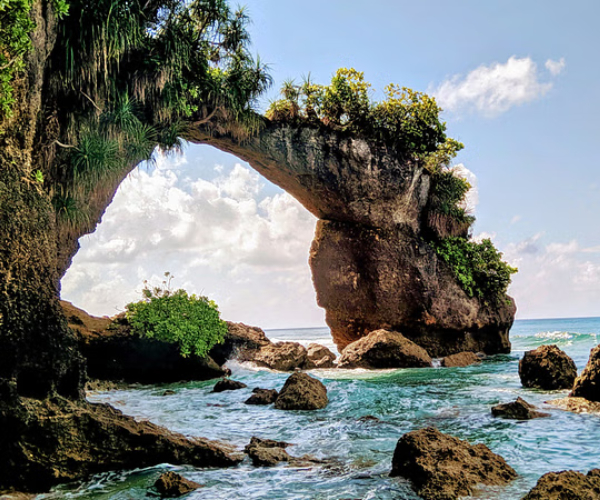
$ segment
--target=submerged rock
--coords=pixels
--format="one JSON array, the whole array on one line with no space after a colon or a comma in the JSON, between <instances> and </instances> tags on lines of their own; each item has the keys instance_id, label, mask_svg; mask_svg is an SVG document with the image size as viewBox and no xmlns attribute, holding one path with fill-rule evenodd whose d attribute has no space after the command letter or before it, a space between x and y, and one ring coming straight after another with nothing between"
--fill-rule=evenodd
<instances>
[{"instance_id":1,"label":"submerged rock","mask_svg":"<svg viewBox=\"0 0 600 500\"><path fill-rule=\"evenodd\" d=\"M307 349L302 345L296 342L280 342L264 346L258 351L254 355L252 359L257 365L266 367L280 371L292 371L296 369L303 369L307 366L308 360L308 356Z\"/></svg>"},{"instance_id":2,"label":"submerged rock","mask_svg":"<svg viewBox=\"0 0 600 500\"><path fill-rule=\"evenodd\" d=\"M279 394L277 390L273 389L267 389L255 388L252 395L245 402L245 404L254 405L266 405L271 404L275 402Z\"/></svg>"},{"instance_id":3,"label":"submerged rock","mask_svg":"<svg viewBox=\"0 0 600 500\"><path fill-rule=\"evenodd\" d=\"M534 350L527 351L519 363L519 376L524 387L548 390L571 389L577 376L577 369L575 364L569 356L555 345L543 345Z\"/></svg>"},{"instance_id":4,"label":"submerged rock","mask_svg":"<svg viewBox=\"0 0 600 500\"><path fill-rule=\"evenodd\" d=\"M562 410L578 413L600 414L600 403L587 400L583 398L570 396L570 397L546 401L546 403L556 407Z\"/></svg>"},{"instance_id":5,"label":"submerged rock","mask_svg":"<svg viewBox=\"0 0 600 500\"><path fill-rule=\"evenodd\" d=\"M275 404L275 408L285 410L312 410L321 409L327 406L328 402L327 391L325 385L320 381L304 373L296 372L288 378L280 392Z\"/></svg>"},{"instance_id":6,"label":"submerged rock","mask_svg":"<svg viewBox=\"0 0 600 500\"><path fill-rule=\"evenodd\" d=\"M481 362L481 359L474 352L468 351L464 351L446 357L441 360L441 366L446 367L464 367Z\"/></svg>"},{"instance_id":7,"label":"submerged rock","mask_svg":"<svg viewBox=\"0 0 600 500\"><path fill-rule=\"evenodd\" d=\"M336 356L333 352L324 346L316 343L309 343L307 350L307 355L308 359L307 368L316 368L327 369L334 368Z\"/></svg>"},{"instance_id":8,"label":"submerged rock","mask_svg":"<svg viewBox=\"0 0 600 500\"><path fill-rule=\"evenodd\" d=\"M375 330L365 337L350 344L344 349L338 362L338 368L361 368L374 369L420 367L432 367L432 360L425 350L399 333L385 330Z\"/></svg>"},{"instance_id":9,"label":"submerged rock","mask_svg":"<svg viewBox=\"0 0 600 500\"><path fill-rule=\"evenodd\" d=\"M526 420L537 418L549 417L551 414L537 411L535 406L518 397L516 401L497 405L491 408L492 416L509 419Z\"/></svg>"},{"instance_id":10,"label":"submerged rock","mask_svg":"<svg viewBox=\"0 0 600 500\"><path fill-rule=\"evenodd\" d=\"M217 382L214 387L212 392L219 392L237 390L242 389L247 387L247 385L241 382L233 380L226 378Z\"/></svg>"},{"instance_id":11,"label":"submerged rock","mask_svg":"<svg viewBox=\"0 0 600 500\"><path fill-rule=\"evenodd\" d=\"M594 469L589 471L587 475L580 472L572 471L550 472L542 476L538 481L536 485L522 500L596 500L600 498L600 469Z\"/></svg>"},{"instance_id":12,"label":"submerged rock","mask_svg":"<svg viewBox=\"0 0 600 500\"><path fill-rule=\"evenodd\" d=\"M600 345L591 350L589 360L587 364L579 377L575 380L571 396L584 398L590 401L600 402Z\"/></svg>"},{"instance_id":13,"label":"submerged rock","mask_svg":"<svg viewBox=\"0 0 600 500\"><path fill-rule=\"evenodd\" d=\"M161 497L166 497L173 498L182 496L203 486L203 485L187 479L176 473L171 471L169 471L161 475L157 480L154 485Z\"/></svg>"},{"instance_id":14,"label":"submerged rock","mask_svg":"<svg viewBox=\"0 0 600 500\"><path fill-rule=\"evenodd\" d=\"M283 461L288 462L291 458L285 449L291 444L289 443L281 441L277 441L252 437L250 443L245 447L245 451L249 456L254 466L271 466Z\"/></svg>"},{"instance_id":15,"label":"submerged rock","mask_svg":"<svg viewBox=\"0 0 600 500\"><path fill-rule=\"evenodd\" d=\"M398 442L393 456L391 476L403 476L411 481L418 494L426 500L451 500L474 494L477 484L494 485L502 485L516 478L517 474L505 461L502 457L491 452L488 447L482 444L472 445L466 441L444 434L435 428L431 427L410 432L402 436Z\"/></svg>"}]
</instances>

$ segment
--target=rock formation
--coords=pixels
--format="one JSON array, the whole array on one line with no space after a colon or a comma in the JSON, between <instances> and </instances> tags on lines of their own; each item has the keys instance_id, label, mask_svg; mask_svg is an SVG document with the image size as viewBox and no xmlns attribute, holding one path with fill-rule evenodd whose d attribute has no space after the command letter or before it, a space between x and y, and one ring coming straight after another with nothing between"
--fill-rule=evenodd
<instances>
[{"instance_id":1,"label":"rock formation","mask_svg":"<svg viewBox=\"0 0 600 500\"><path fill-rule=\"evenodd\" d=\"M445 434L431 427L406 433L399 440L393 456L391 476L401 476L410 480L418 494L426 500L454 500L460 497L473 495L478 484L493 485L502 485L516 478L517 474L502 458L490 451L488 447L482 444L471 445L466 441Z\"/></svg>"},{"instance_id":2,"label":"rock formation","mask_svg":"<svg viewBox=\"0 0 600 500\"><path fill-rule=\"evenodd\" d=\"M328 402L327 392L326 388L322 382L304 373L296 372L287 379L275 403L275 408L283 410L312 410L321 409L327 406Z\"/></svg>"},{"instance_id":3,"label":"rock formation","mask_svg":"<svg viewBox=\"0 0 600 500\"><path fill-rule=\"evenodd\" d=\"M276 441L268 439L261 439L256 437L252 437L250 443L245 447L245 451L249 456L254 466L273 466L282 461L286 462L290 461L290 457L285 449L291 444L281 441Z\"/></svg>"},{"instance_id":4,"label":"rock formation","mask_svg":"<svg viewBox=\"0 0 600 500\"><path fill-rule=\"evenodd\" d=\"M575 380L571 396L584 398L590 401L600 402L600 346L593 348L590 354L589 361L579 377Z\"/></svg>"},{"instance_id":5,"label":"rock formation","mask_svg":"<svg viewBox=\"0 0 600 500\"><path fill-rule=\"evenodd\" d=\"M574 471L550 472L542 476L538 481L536 485L522 500L564 500L568 499L579 500L594 500L600 498L600 469L592 469L585 475L580 472Z\"/></svg>"},{"instance_id":6,"label":"rock formation","mask_svg":"<svg viewBox=\"0 0 600 500\"><path fill-rule=\"evenodd\" d=\"M241 382L232 380L227 378L224 378L216 383L212 391L216 393L220 392L236 390L242 389L247 387L247 385Z\"/></svg>"},{"instance_id":7,"label":"rock formation","mask_svg":"<svg viewBox=\"0 0 600 500\"><path fill-rule=\"evenodd\" d=\"M270 368L274 370L283 371L292 371L297 368L302 369L307 368L308 360L307 349L302 345L296 342L278 342L264 346L253 354L253 356L249 359L258 365Z\"/></svg>"},{"instance_id":8,"label":"rock formation","mask_svg":"<svg viewBox=\"0 0 600 500\"><path fill-rule=\"evenodd\" d=\"M577 375L577 370L574 362L570 357L555 345L543 345L534 350L526 352L519 363L519 376L524 387L548 390L571 389Z\"/></svg>"},{"instance_id":9,"label":"rock formation","mask_svg":"<svg viewBox=\"0 0 600 500\"><path fill-rule=\"evenodd\" d=\"M549 417L551 414L537 411L535 406L518 397L516 401L497 405L491 408L492 416L509 419L526 420L537 418Z\"/></svg>"},{"instance_id":10,"label":"rock formation","mask_svg":"<svg viewBox=\"0 0 600 500\"><path fill-rule=\"evenodd\" d=\"M255 388L252 395L245 402L245 404L254 405L266 405L274 403L279 395L278 391L274 389L267 389Z\"/></svg>"},{"instance_id":11,"label":"rock formation","mask_svg":"<svg viewBox=\"0 0 600 500\"><path fill-rule=\"evenodd\" d=\"M441 366L449 368L450 367L465 367L474 364L480 363L481 360L475 353L466 351L458 353L445 357L441 361Z\"/></svg>"},{"instance_id":12,"label":"rock formation","mask_svg":"<svg viewBox=\"0 0 600 500\"><path fill-rule=\"evenodd\" d=\"M161 475L157 480L154 485L161 497L176 498L184 495L203 486L193 481L189 480L174 472L170 471Z\"/></svg>"},{"instance_id":13,"label":"rock formation","mask_svg":"<svg viewBox=\"0 0 600 500\"><path fill-rule=\"evenodd\" d=\"M425 350L399 333L383 330L376 330L365 337L350 344L343 350L338 363L339 368L359 368L376 369L397 368L428 367L432 366L432 360Z\"/></svg>"},{"instance_id":14,"label":"rock formation","mask_svg":"<svg viewBox=\"0 0 600 500\"><path fill-rule=\"evenodd\" d=\"M307 348L307 355L308 359L307 368L318 368L327 369L334 368L336 358L335 354L325 347L319 344L314 343L310 343Z\"/></svg>"}]
</instances>

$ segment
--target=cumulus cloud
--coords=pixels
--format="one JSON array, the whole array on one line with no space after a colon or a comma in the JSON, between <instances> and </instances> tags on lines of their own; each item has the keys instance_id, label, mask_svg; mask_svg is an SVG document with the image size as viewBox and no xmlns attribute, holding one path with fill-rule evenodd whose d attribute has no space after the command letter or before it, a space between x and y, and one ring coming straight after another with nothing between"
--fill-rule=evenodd
<instances>
[{"instance_id":1,"label":"cumulus cloud","mask_svg":"<svg viewBox=\"0 0 600 500\"><path fill-rule=\"evenodd\" d=\"M477 179L475 174L464 166L464 164L460 163L452 167L452 171L455 176L465 179L471 186L464 199L460 204L461 208L465 209L466 213L473 214L479 202L478 186Z\"/></svg>"},{"instance_id":2,"label":"cumulus cloud","mask_svg":"<svg viewBox=\"0 0 600 500\"><path fill-rule=\"evenodd\" d=\"M597 316L600 311L598 307L600 300L600 258L587 254L577 241L543 243L543 234L539 233L520 242L509 244L504 249L504 257L510 264L518 267L519 271L514 277L509 292L516 300L520 317L539 318L588 316Z\"/></svg>"},{"instance_id":3,"label":"cumulus cloud","mask_svg":"<svg viewBox=\"0 0 600 500\"><path fill-rule=\"evenodd\" d=\"M266 182L256 172L239 163L231 169L217 168L213 181L199 179L189 182L189 172L177 170L186 163L181 158L167 161L159 157L156 168L138 168L123 182L96 232L80 241L82 247L62 282L63 297L74 302L94 314L112 315L123 309L128 302L139 299L143 280L160 281L165 270L175 275L173 286L208 295L219 303L224 318L268 327L309 326L324 324L323 313L317 306L307 260L316 219L293 198L283 191L266 197L262 192Z\"/></svg>"},{"instance_id":4,"label":"cumulus cloud","mask_svg":"<svg viewBox=\"0 0 600 500\"><path fill-rule=\"evenodd\" d=\"M546 94L552 87L552 83L540 81L540 74L536 64L530 57L518 58L512 55L505 64L497 62L490 65L482 65L465 75L455 75L443 82L437 87L430 89L430 93L435 95L438 102L443 109L454 112L477 112L489 117L497 116L513 107L535 100ZM563 58L558 62L550 60L546 61L546 67L553 77L557 75L564 69L565 62Z\"/></svg>"},{"instance_id":5,"label":"cumulus cloud","mask_svg":"<svg viewBox=\"0 0 600 500\"><path fill-rule=\"evenodd\" d=\"M564 58L562 58L558 61L556 61L549 59L546 61L545 66L552 75L555 76L561 73L564 69L566 65L566 62Z\"/></svg>"}]
</instances>

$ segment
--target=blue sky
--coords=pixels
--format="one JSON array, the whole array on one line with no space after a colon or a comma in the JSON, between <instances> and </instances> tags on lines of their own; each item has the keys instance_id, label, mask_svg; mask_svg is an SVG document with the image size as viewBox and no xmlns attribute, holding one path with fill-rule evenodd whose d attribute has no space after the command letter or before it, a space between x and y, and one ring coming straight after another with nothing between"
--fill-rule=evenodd
<instances>
[{"instance_id":1,"label":"blue sky","mask_svg":"<svg viewBox=\"0 0 600 500\"><path fill-rule=\"evenodd\" d=\"M519 271L509 292L517 299L520 318L584 316L600 316L600 168L597 150L600 108L600 66L598 62L600 2L520 1L318 1L247 0L254 49L270 67L276 84L260 103L263 110L276 95L282 80L310 75L314 81L326 84L338 67L353 67L363 72L377 91L392 82L435 94L443 107L449 135L466 144L457 160L476 175L478 196L474 234L489 235ZM182 278L175 284L216 297L228 318L269 327L323 325L323 312L316 306L306 263L314 221L275 187L258 178L240 161L207 147L190 146L182 158L159 160L159 169L152 169L133 180L122 202L117 198L96 234L83 239L81 251L63 283L63 296L99 314L113 314L139 292L141 279L169 270ZM191 222L193 218L208 217L215 225L224 224L226 218L197 209L206 201L199 198L211 193L213 205L222 204L237 213L226 220L228 235L220 238L223 247L237 241L244 249L233 258L215 242L197 241L178 250L156 220L146 219L124 229L123 216L131 219L130 207L152 204L154 213L166 209L168 229L185 226L190 235L208 230L209 220ZM199 178L213 185L193 191ZM145 196L151 192L162 203ZM190 269L189 258L198 264ZM221 234L216 225L212 235Z\"/></svg>"}]
</instances>

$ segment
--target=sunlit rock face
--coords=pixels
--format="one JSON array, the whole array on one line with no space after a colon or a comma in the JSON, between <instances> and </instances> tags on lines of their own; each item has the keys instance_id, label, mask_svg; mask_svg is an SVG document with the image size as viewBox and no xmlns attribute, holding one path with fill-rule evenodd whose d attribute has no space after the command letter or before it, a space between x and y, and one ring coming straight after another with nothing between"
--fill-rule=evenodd
<instances>
[{"instance_id":1,"label":"sunlit rock face","mask_svg":"<svg viewBox=\"0 0 600 500\"><path fill-rule=\"evenodd\" d=\"M462 351L494 353L511 351L508 335L516 309L512 299L498 301L469 298L459 285L452 271L427 242L426 235L432 230L428 202L431 186L430 176L419 164L399 158L392 150L324 128L293 127L270 124L256 137L239 144L225 137L193 132L188 139L201 143L211 144L244 160L270 181L278 185L297 199L319 219L310 254L310 262L319 305L325 309L327 321L339 350L374 330L382 328L398 331L426 349L433 356L443 356Z\"/></svg>"}]
</instances>

